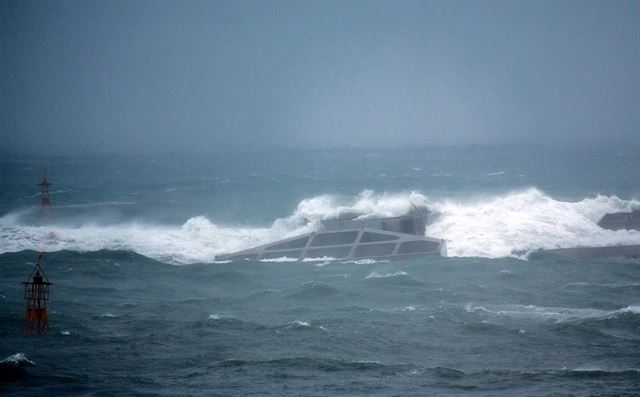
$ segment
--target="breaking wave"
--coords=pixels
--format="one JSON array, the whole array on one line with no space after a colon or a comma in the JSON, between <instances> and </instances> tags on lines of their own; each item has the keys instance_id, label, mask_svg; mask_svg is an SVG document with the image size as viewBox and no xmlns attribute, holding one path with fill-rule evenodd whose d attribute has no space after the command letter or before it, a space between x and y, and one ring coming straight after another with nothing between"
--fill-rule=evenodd
<instances>
[{"instance_id":1,"label":"breaking wave","mask_svg":"<svg viewBox=\"0 0 640 397\"><path fill-rule=\"evenodd\" d=\"M633 244L640 244L640 232L623 230L613 231L600 228L596 223L607 213L629 211L640 207L640 202L635 200L627 201L614 196L599 195L594 198L587 198L577 202L567 202L556 200L533 187L525 190L473 203L462 203L449 200L432 203L430 208L441 213L437 221L428 227L427 234L446 239L448 256L474 256L490 258L512 256L516 252L524 252L537 249L567 248L581 246L599 246Z\"/></svg>"},{"instance_id":2,"label":"breaking wave","mask_svg":"<svg viewBox=\"0 0 640 397\"><path fill-rule=\"evenodd\" d=\"M0 361L0 366L9 366L20 367L33 366L36 364L27 358L23 353L17 353L10 356Z\"/></svg>"},{"instance_id":3,"label":"breaking wave","mask_svg":"<svg viewBox=\"0 0 640 397\"><path fill-rule=\"evenodd\" d=\"M409 275L407 273L403 271L399 271L392 273L381 273L374 271L373 271L364 278L367 279L372 279L387 278L394 277L405 276Z\"/></svg>"},{"instance_id":4,"label":"breaking wave","mask_svg":"<svg viewBox=\"0 0 640 397\"><path fill-rule=\"evenodd\" d=\"M470 313L485 313L490 315L520 318L531 318L543 320L553 320L559 323L575 321L597 321L614 319L629 316L635 316L640 315L640 306L628 306L620 309L608 311L604 310L589 308L542 307L531 305L511 305L500 307L473 306L472 304L467 304L464 309Z\"/></svg>"},{"instance_id":5,"label":"breaking wave","mask_svg":"<svg viewBox=\"0 0 640 397\"><path fill-rule=\"evenodd\" d=\"M0 381L5 380L14 380L19 378L25 375L27 367L35 366L35 363L27 358L23 353L17 353L4 359L0 360Z\"/></svg>"},{"instance_id":6,"label":"breaking wave","mask_svg":"<svg viewBox=\"0 0 640 397\"><path fill-rule=\"evenodd\" d=\"M181 226L161 225L138 222L112 225L100 225L90 221L81 225L34 225L25 220L24 210L10 213L0 218L0 252L15 252L28 249L42 251L74 250L78 251L119 250L130 250L160 261L179 264L214 261L217 255L231 252L316 230L321 220L346 217L363 219L376 217L399 216L408 212L413 207L427 207L441 214L427 229L427 235L447 239L448 256L476 256L492 258L510 256L515 252L546 248L566 248L578 246L598 246L628 244L640 244L640 232L622 230L616 231L604 230L596 225L603 214L640 208L640 202L623 200L615 196L599 196L575 202L558 201L534 188L473 202L450 200L431 200L420 193L378 194L367 190L352 198L323 195L301 201L291 216L276 219L270 227L235 227L216 224L204 216L196 216L189 219Z\"/></svg>"},{"instance_id":7,"label":"breaking wave","mask_svg":"<svg viewBox=\"0 0 640 397\"><path fill-rule=\"evenodd\" d=\"M325 326L312 324L308 322L298 320L294 320L294 321L284 326L284 330L296 330L300 331L315 330L327 331L328 330L324 327Z\"/></svg>"},{"instance_id":8,"label":"breaking wave","mask_svg":"<svg viewBox=\"0 0 640 397\"><path fill-rule=\"evenodd\" d=\"M383 285L389 287L397 286L400 287L408 287L421 286L425 284L424 282L412 277L407 273L403 271L398 271L391 273L384 273L373 271L365 277L365 281L377 287Z\"/></svg>"}]
</instances>

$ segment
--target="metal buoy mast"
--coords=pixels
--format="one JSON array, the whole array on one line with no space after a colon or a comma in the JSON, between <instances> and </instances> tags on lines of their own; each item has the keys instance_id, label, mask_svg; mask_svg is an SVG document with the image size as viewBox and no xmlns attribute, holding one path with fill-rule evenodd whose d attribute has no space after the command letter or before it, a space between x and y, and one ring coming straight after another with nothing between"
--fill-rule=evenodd
<instances>
[{"instance_id":1,"label":"metal buoy mast","mask_svg":"<svg viewBox=\"0 0 640 397\"><path fill-rule=\"evenodd\" d=\"M48 212L51 206L50 196L49 192L49 188L52 184L47 180L47 168L43 168L43 177L41 182L37 184L41 189L41 207L44 212Z\"/></svg>"},{"instance_id":2,"label":"metal buoy mast","mask_svg":"<svg viewBox=\"0 0 640 397\"><path fill-rule=\"evenodd\" d=\"M43 334L47 332L48 328L48 321L47 302L49 299L49 288L52 284L45 275L40 263L43 257L43 253L39 252L37 262L28 279L23 282L24 288L24 298L27 303L23 323L23 327L26 332L31 333Z\"/></svg>"}]
</instances>

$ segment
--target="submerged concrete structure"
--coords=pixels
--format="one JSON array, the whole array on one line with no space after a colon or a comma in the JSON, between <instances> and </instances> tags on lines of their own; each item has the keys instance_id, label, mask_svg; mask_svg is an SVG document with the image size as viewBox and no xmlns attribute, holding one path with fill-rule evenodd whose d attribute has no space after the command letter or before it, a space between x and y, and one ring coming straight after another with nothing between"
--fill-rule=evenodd
<instances>
[{"instance_id":1,"label":"submerged concrete structure","mask_svg":"<svg viewBox=\"0 0 640 397\"><path fill-rule=\"evenodd\" d=\"M613 257L640 258L640 245L624 245L620 246L587 247L585 247L554 249L544 250L543 252L582 259L592 258Z\"/></svg>"},{"instance_id":2,"label":"submerged concrete structure","mask_svg":"<svg viewBox=\"0 0 640 397\"><path fill-rule=\"evenodd\" d=\"M640 258L640 245L620 245L616 246L588 247L582 247L564 248L541 250L541 252L556 254L581 259L591 258L612 257ZM598 223L600 227L610 230L636 230L640 231L640 210L635 210L631 212L622 212L605 214Z\"/></svg>"},{"instance_id":3,"label":"submerged concrete structure","mask_svg":"<svg viewBox=\"0 0 640 397\"><path fill-rule=\"evenodd\" d=\"M640 230L640 210L636 210L631 212L624 212L612 213L604 215L598 223L600 227L611 230L620 230L624 229L629 230Z\"/></svg>"},{"instance_id":4,"label":"submerged concrete structure","mask_svg":"<svg viewBox=\"0 0 640 397\"><path fill-rule=\"evenodd\" d=\"M387 258L399 258L415 256L434 255L446 256L446 242L442 239L426 237L425 230L429 215L429 210L413 209L407 216L369 219L348 218L321 221L319 229L311 233L300 235L261 246L217 257L218 260L262 260L279 259L300 260Z\"/></svg>"}]
</instances>

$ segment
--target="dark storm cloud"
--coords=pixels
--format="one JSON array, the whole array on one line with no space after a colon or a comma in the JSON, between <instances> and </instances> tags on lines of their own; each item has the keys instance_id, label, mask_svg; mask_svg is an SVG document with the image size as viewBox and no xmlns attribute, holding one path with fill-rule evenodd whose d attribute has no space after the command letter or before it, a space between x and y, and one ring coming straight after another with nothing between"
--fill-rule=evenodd
<instances>
[{"instance_id":1,"label":"dark storm cloud","mask_svg":"<svg viewBox=\"0 0 640 397\"><path fill-rule=\"evenodd\" d=\"M1 149L11 151L208 152L226 150L252 150L271 147L392 146L477 143L628 144L640 144L640 2L426 2L269 3L263 2L5 2L0 3L0 117Z\"/></svg>"}]
</instances>

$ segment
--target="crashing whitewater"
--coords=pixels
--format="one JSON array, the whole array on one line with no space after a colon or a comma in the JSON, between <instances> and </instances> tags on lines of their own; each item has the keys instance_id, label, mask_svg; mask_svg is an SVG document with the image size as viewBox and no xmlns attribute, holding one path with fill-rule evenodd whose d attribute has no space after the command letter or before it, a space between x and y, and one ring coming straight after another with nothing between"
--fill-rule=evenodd
<instances>
[{"instance_id":1,"label":"crashing whitewater","mask_svg":"<svg viewBox=\"0 0 640 397\"><path fill-rule=\"evenodd\" d=\"M28 210L8 214L0 218L0 252L15 252L28 249L46 251L71 250L77 251L118 250L130 250L161 261L178 264L215 261L216 255L244 249L315 230L321 220L339 217L348 214L365 218L399 216L405 214L414 206L429 208L441 214L427 229L427 236L447 239L448 256L493 258L511 256L534 249L567 248L581 246L596 246L640 244L640 232L623 230L613 231L600 228L596 223L606 213L628 211L640 208L640 201L601 195L576 202L557 201L534 187L498 196L474 200L432 200L420 193L377 194L371 191L364 191L357 196L348 198L324 195L302 200L292 215L278 219L269 227L246 228L218 225L203 216L192 217L180 226L150 224L140 222L102 226L89 220L82 225L69 226L59 223L47 225L32 225L25 221Z\"/></svg>"}]
</instances>

